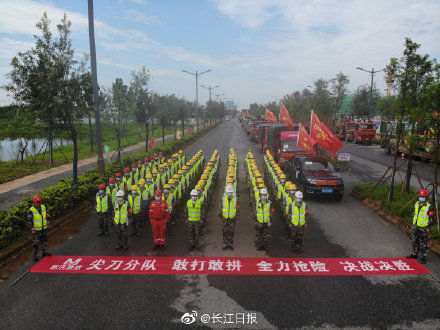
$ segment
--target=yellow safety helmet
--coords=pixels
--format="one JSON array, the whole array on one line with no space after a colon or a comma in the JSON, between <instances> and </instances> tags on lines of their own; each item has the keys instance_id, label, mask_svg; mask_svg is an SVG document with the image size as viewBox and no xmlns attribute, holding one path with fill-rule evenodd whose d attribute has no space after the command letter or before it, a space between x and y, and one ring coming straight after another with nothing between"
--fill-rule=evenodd
<instances>
[{"instance_id":1,"label":"yellow safety helmet","mask_svg":"<svg viewBox=\"0 0 440 330\"><path fill-rule=\"evenodd\" d=\"M183 150L179 150L179 154L183 154Z\"/></svg>"},{"instance_id":2,"label":"yellow safety helmet","mask_svg":"<svg viewBox=\"0 0 440 330\"><path fill-rule=\"evenodd\" d=\"M180 175L184 174L184 171L182 170L178 170L178 174Z\"/></svg>"},{"instance_id":3,"label":"yellow safety helmet","mask_svg":"<svg viewBox=\"0 0 440 330\"><path fill-rule=\"evenodd\" d=\"M227 180L227 183L232 183L235 181L233 179L229 177Z\"/></svg>"},{"instance_id":4,"label":"yellow safety helmet","mask_svg":"<svg viewBox=\"0 0 440 330\"><path fill-rule=\"evenodd\" d=\"M199 180L197 184L197 185L202 186L206 185L204 184L206 183L202 180Z\"/></svg>"},{"instance_id":5,"label":"yellow safety helmet","mask_svg":"<svg viewBox=\"0 0 440 330\"><path fill-rule=\"evenodd\" d=\"M166 189L170 189L171 187L170 188L169 184L165 184L163 188Z\"/></svg>"},{"instance_id":6,"label":"yellow safety helmet","mask_svg":"<svg viewBox=\"0 0 440 330\"><path fill-rule=\"evenodd\" d=\"M141 178L138 183L141 184L145 184L146 183L145 179Z\"/></svg>"},{"instance_id":7,"label":"yellow safety helmet","mask_svg":"<svg viewBox=\"0 0 440 330\"><path fill-rule=\"evenodd\" d=\"M178 174L174 174L173 177L173 179L179 179L179 175Z\"/></svg>"},{"instance_id":8,"label":"yellow safety helmet","mask_svg":"<svg viewBox=\"0 0 440 330\"><path fill-rule=\"evenodd\" d=\"M282 179L286 179L286 175L284 173L280 175L281 180Z\"/></svg>"},{"instance_id":9,"label":"yellow safety helmet","mask_svg":"<svg viewBox=\"0 0 440 330\"><path fill-rule=\"evenodd\" d=\"M184 171L187 170L187 166L183 165L185 166L182 166L182 170Z\"/></svg>"},{"instance_id":10,"label":"yellow safety helmet","mask_svg":"<svg viewBox=\"0 0 440 330\"><path fill-rule=\"evenodd\" d=\"M155 169L153 169L152 173L155 174L157 174L159 172Z\"/></svg>"},{"instance_id":11,"label":"yellow safety helmet","mask_svg":"<svg viewBox=\"0 0 440 330\"><path fill-rule=\"evenodd\" d=\"M147 179L151 179L152 178L152 174L151 173L147 173L146 176Z\"/></svg>"},{"instance_id":12,"label":"yellow safety helmet","mask_svg":"<svg viewBox=\"0 0 440 330\"><path fill-rule=\"evenodd\" d=\"M289 188L291 190L297 190L297 189L296 185L292 183Z\"/></svg>"},{"instance_id":13,"label":"yellow safety helmet","mask_svg":"<svg viewBox=\"0 0 440 330\"><path fill-rule=\"evenodd\" d=\"M264 183L260 183L258 186L259 190L260 189L266 188L265 187Z\"/></svg>"},{"instance_id":14,"label":"yellow safety helmet","mask_svg":"<svg viewBox=\"0 0 440 330\"><path fill-rule=\"evenodd\" d=\"M175 184L175 180L174 179L170 179L168 182L168 184Z\"/></svg>"},{"instance_id":15,"label":"yellow safety helmet","mask_svg":"<svg viewBox=\"0 0 440 330\"><path fill-rule=\"evenodd\" d=\"M201 177L202 179L207 180L208 179L208 175L207 174L203 174Z\"/></svg>"},{"instance_id":16,"label":"yellow safety helmet","mask_svg":"<svg viewBox=\"0 0 440 330\"><path fill-rule=\"evenodd\" d=\"M256 179L257 183L262 183L263 181L264 180L260 177Z\"/></svg>"},{"instance_id":17,"label":"yellow safety helmet","mask_svg":"<svg viewBox=\"0 0 440 330\"><path fill-rule=\"evenodd\" d=\"M168 163L172 164L171 163L173 162L172 159L168 159L167 162Z\"/></svg>"},{"instance_id":18,"label":"yellow safety helmet","mask_svg":"<svg viewBox=\"0 0 440 330\"><path fill-rule=\"evenodd\" d=\"M207 166L206 169L209 173L212 169L212 167L211 166Z\"/></svg>"},{"instance_id":19,"label":"yellow safety helmet","mask_svg":"<svg viewBox=\"0 0 440 330\"><path fill-rule=\"evenodd\" d=\"M133 185L132 187L131 185L131 190L133 191L137 191L138 190L138 186L137 185Z\"/></svg>"},{"instance_id":20,"label":"yellow safety helmet","mask_svg":"<svg viewBox=\"0 0 440 330\"><path fill-rule=\"evenodd\" d=\"M261 178L261 176L260 172L255 171L257 172L254 173L255 177L260 178Z\"/></svg>"},{"instance_id":21,"label":"yellow safety helmet","mask_svg":"<svg viewBox=\"0 0 440 330\"><path fill-rule=\"evenodd\" d=\"M195 189L201 191L202 190L201 186L197 185L196 184Z\"/></svg>"}]
</instances>

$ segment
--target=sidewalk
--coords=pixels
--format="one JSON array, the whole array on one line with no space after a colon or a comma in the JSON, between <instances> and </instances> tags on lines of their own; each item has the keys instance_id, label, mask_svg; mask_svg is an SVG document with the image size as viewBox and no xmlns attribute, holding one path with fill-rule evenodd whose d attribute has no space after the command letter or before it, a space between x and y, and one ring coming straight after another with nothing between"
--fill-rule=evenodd
<instances>
[{"instance_id":1,"label":"sidewalk","mask_svg":"<svg viewBox=\"0 0 440 330\"><path fill-rule=\"evenodd\" d=\"M0 210L9 208L17 204L25 197L35 193L48 186L57 184L60 179L72 177L72 163L68 163L63 165L17 179L0 185ZM78 161L78 175L97 166L97 156L84 159ZM145 142L141 142L123 149L126 154L145 149ZM165 135L165 141L174 138L174 134ZM109 157L115 159L117 151L112 151ZM162 139L157 137L155 145L162 144Z\"/></svg>"}]
</instances>

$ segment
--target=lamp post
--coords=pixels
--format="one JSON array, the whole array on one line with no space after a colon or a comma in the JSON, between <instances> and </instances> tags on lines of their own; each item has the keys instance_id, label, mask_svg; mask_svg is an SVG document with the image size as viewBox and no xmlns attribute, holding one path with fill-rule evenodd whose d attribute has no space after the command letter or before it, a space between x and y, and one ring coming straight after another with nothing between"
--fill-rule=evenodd
<instances>
[{"instance_id":1,"label":"lamp post","mask_svg":"<svg viewBox=\"0 0 440 330\"><path fill-rule=\"evenodd\" d=\"M213 87L211 86L206 86L202 85L202 87L208 89L209 91L209 101L211 101L211 93L213 89L220 87L219 85Z\"/></svg>"},{"instance_id":2,"label":"lamp post","mask_svg":"<svg viewBox=\"0 0 440 330\"><path fill-rule=\"evenodd\" d=\"M181 71L192 75L195 76L196 80L196 102L197 116L198 114L199 103L198 100L198 80L199 76L208 72L213 71L210 69L203 72L199 73L197 69L194 73L184 70ZM197 125L198 123L198 115L196 119Z\"/></svg>"},{"instance_id":3,"label":"lamp post","mask_svg":"<svg viewBox=\"0 0 440 330\"><path fill-rule=\"evenodd\" d=\"M369 107L370 113L371 115L373 111L372 106L372 98L374 79L374 74L378 73L379 72L383 71L387 68L384 68L380 70L375 71L373 67L371 71L361 68L362 67L357 67L358 70L361 70L371 74L370 94Z\"/></svg>"}]
</instances>

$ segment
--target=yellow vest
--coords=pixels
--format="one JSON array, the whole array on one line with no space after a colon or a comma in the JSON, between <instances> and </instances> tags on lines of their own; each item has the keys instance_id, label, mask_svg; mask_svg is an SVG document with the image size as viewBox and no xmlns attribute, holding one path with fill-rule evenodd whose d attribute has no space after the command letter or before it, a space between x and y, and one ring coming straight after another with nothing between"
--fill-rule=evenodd
<instances>
[{"instance_id":1,"label":"yellow vest","mask_svg":"<svg viewBox=\"0 0 440 330\"><path fill-rule=\"evenodd\" d=\"M100 196L99 193L96 196L96 211L99 213L106 213L108 210L108 198L107 194L103 197Z\"/></svg>"},{"instance_id":2,"label":"yellow vest","mask_svg":"<svg viewBox=\"0 0 440 330\"><path fill-rule=\"evenodd\" d=\"M415 210L413 218L413 225L418 227L422 227L423 228L428 226L429 222L429 217L428 212L430 207L430 203L427 203L419 209L419 202L416 202L415 206Z\"/></svg>"},{"instance_id":3,"label":"yellow vest","mask_svg":"<svg viewBox=\"0 0 440 330\"><path fill-rule=\"evenodd\" d=\"M41 213L33 206L29 209L32 211L33 215L33 223L34 227L33 229L37 231L41 231L43 229L47 229L47 220L46 209L44 205L41 205Z\"/></svg>"},{"instance_id":4,"label":"yellow vest","mask_svg":"<svg viewBox=\"0 0 440 330\"><path fill-rule=\"evenodd\" d=\"M305 224L305 223L306 203L302 202L302 204L299 208L294 202L292 205L292 210L291 221L293 225L301 225L301 226Z\"/></svg>"},{"instance_id":5,"label":"yellow vest","mask_svg":"<svg viewBox=\"0 0 440 330\"><path fill-rule=\"evenodd\" d=\"M234 219L236 215L236 199L235 194L230 201L229 199L228 199L226 194L225 193L223 200L222 214L223 218L228 219Z\"/></svg>"},{"instance_id":6,"label":"yellow vest","mask_svg":"<svg viewBox=\"0 0 440 330\"><path fill-rule=\"evenodd\" d=\"M128 206L127 202L124 202L122 205L118 204L115 205L115 215L114 220L115 224L126 224L128 215Z\"/></svg>"},{"instance_id":7,"label":"yellow vest","mask_svg":"<svg viewBox=\"0 0 440 330\"><path fill-rule=\"evenodd\" d=\"M141 197L138 193L133 200L133 195L129 194L128 199L130 206L132 210L132 214L136 214L140 213L141 207Z\"/></svg>"}]
</instances>

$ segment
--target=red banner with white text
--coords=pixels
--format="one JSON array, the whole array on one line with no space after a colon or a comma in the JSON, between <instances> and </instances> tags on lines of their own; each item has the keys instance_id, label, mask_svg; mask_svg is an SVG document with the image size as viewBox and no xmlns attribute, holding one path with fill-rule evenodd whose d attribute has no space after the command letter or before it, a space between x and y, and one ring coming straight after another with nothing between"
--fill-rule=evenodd
<instances>
[{"instance_id":1,"label":"red banner with white text","mask_svg":"<svg viewBox=\"0 0 440 330\"><path fill-rule=\"evenodd\" d=\"M241 275L335 275L390 275L425 274L430 273L414 259L400 258L252 258L230 257L153 257L119 256L50 256L44 258L30 269L30 272L37 273L121 274L176 274Z\"/></svg>"}]
</instances>

